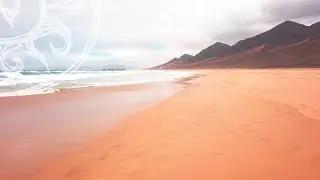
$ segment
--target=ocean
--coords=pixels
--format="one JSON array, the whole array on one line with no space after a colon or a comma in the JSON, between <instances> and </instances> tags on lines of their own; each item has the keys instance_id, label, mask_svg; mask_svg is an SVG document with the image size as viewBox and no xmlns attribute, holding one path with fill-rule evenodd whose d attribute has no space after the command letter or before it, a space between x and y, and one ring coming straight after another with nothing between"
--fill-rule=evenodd
<instances>
[{"instance_id":1,"label":"ocean","mask_svg":"<svg viewBox=\"0 0 320 180\"><path fill-rule=\"evenodd\" d=\"M126 71L76 71L68 73L64 73L63 71L26 71L10 73L0 73L0 97L11 96L21 96L39 94L52 93L64 90L80 88L91 87L112 86L116 86L137 84L155 82L161 82L174 81L184 77L192 76L192 72L184 71L172 71L150 70L130 70Z\"/></svg>"}]
</instances>

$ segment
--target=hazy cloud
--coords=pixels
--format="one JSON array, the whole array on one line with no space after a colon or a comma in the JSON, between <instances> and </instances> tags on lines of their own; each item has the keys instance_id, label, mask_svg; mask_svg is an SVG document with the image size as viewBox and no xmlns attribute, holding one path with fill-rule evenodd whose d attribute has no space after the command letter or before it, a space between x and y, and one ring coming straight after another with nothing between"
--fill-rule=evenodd
<instances>
[{"instance_id":1,"label":"hazy cloud","mask_svg":"<svg viewBox=\"0 0 320 180\"><path fill-rule=\"evenodd\" d=\"M265 13L265 16L267 20L272 21L282 21L290 19L300 19L320 16L320 1L318 0L282 0L280 1L271 1L267 3L263 6L263 13Z\"/></svg>"},{"instance_id":2,"label":"hazy cloud","mask_svg":"<svg viewBox=\"0 0 320 180\"><path fill-rule=\"evenodd\" d=\"M236 14L232 14L227 18L225 19L229 24L225 26L225 30L218 31L214 29L210 37L215 41L219 41L231 44L231 45L235 43L240 40L256 35L267 30L284 21L289 20L297 21L299 23L310 25L320 20L320 0L280 0L282 1L274 0L269 0L267 1L261 2L259 6L254 13L250 12L240 11Z\"/></svg>"},{"instance_id":3,"label":"hazy cloud","mask_svg":"<svg viewBox=\"0 0 320 180\"><path fill-rule=\"evenodd\" d=\"M253 36L269 29L285 20L292 20L309 25L320 20L320 0L243 0L239 1L233 0L147 0L103 0L103 12L101 19L102 24L101 27L95 27L91 25L92 12L88 11L94 6L94 0L73 1L76 2L85 2L85 7L80 11L81 17L66 13L57 13L53 15L63 20L64 23L78 28L73 30L74 40L74 49L81 51L83 42L87 39L87 34L91 29L100 28L100 35L93 55L110 62L118 61L122 63L135 64L143 66L149 66L159 64L186 53L195 54L210 45L218 41L232 45L238 41L248 37ZM19 22L24 22L31 25L30 16L25 15L20 17ZM46 0L55 3L69 2L71 0ZM29 6L34 5L37 0L24 0L24 2L29 2ZM4 21L0 13L0 23ZM2 27L2 33L6 31ZM61 8L65 6L57 6ZM24 28L28 27L24 24Z\"/></svg>"},{"instance_id":4,"label":"hazy cloud","mask_svg":"<svg viewBox=\"0 0 320 180\"><path fill-rule=\"evenodd\" d=\"M144 43L143 41L137 42L133 41L125 42L115 41L117 42L106 42L102 40L98 42L97 41L95 48L95 49L102 50L110 51L116 49L144 49L158 51L164 50L166 47L162 44L155 42L149 42L145 41Z\"/></svg>"},{"instance_id":5,"label":"hazy cloud","mask_svg":"<svg viewBox=\"0 0 320 180\"><path fill-rule=\"evenodd\" d=\"M213 37L213 41L217 41L222 42L227 44L232 45L237 41L241 39L245 39L246 38L251 37L259 33L261 31L254 29L255 28L250 26L246 26L244 27L237 28L237 30L232 30L220 32L216 34L217 35Z\"/></svg>"}]
</instances>

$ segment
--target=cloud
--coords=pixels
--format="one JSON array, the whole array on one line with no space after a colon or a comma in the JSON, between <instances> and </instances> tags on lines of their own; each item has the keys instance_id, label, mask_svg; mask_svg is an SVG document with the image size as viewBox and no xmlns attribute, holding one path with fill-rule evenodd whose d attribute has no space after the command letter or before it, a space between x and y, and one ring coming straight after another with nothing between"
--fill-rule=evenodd
<instances>
[{"instance_id":1,"label":"cloud","mask_svg":"<svg viewBox=\"0 0 320 180\"><path fill-rule=\"evenodd\" d=\"M103 11L101 17L101 27L92 26L92 12L88 10L94 6L94 0L81 0L85 2L84 10L80 10L80 16L78 16L76 8L71 14L65 13L61 13L51 14L62 20L70 27L76 27L72 30L74 37L74 49L80 51L91 29L99 28L100 32L99 38L92 55L105 55L105 61L118 61L122 63L135 64L146 67L163 63L175 57L179 57L184 53L195 54L215 42L220 41L231 45L242 39L258 34L271 28L282 21L289 20L295 20L301 23L311 24L318 20L320 16L320 0L243 0L239 1L233 0L148 0L103 0ZM48 2L60 3L72 1L70 0L48 0ZM28 21L29 17L26 16L21 20Z\"/></svg>"},{"instance_id":2,"label":"cloud","mask_svg":"<svg viewBox=\"0 0 320 180\"><path fill-rule=\"evenodd\" d=\"M142 59L149 57L150 61L146 59L146 65L150 65L150 62L155 65L186 53L195 54L207 46L217 41L217 37L226 32L234 33L233 31L235 27L229 20L237 16L242 22L242 19L253 19L257 16L260 16L259 11L261 2L266 0L255 1L257 0L244 0L240 1L228 0L200 0L196 1L192 0L138 0L134 1L126 0L110 1L106 0L104 4L103 24L101 38L108 42L124 42L131 44L130 42L151 42L160 44L165 47L161 52L154 56L154 49L150 49L149 47L145 47L145 55L140 58L141 53L135 53L136 59ZM228 39L229 42L234 42L233 38L222 37L222 40ZM129 45L123 44L126 48ZM117 47L123 49L124 47Z\"/></svg>"},{"instance_id":3,"label":"cloud","mask_svg":"<svg viewBox=\"0 0 320 180\"><path fill-rule=\"evenodd\" d=\"M238 41L239 40L254 36L254 35L258 34L264 30L266 28L259 23L249 25L241 24L229 29L224 31L218 32L213 37L213 41L217 41L222 42L227 44L232 45Z\"/></svg>"},{"instance_id":4,"label":"cloud","mask_svg":"<svg viewBox=\"0 0 320 180\"><path fill-rule=\"evenodd\" d=\"M236 13L231 14L225 19L228 23L223 30L218 31L213 29L211 35L213 41L220 41L231 44L231 45L240 40L253 36L270 29L276 25L282 22L287 20L291 20L296 21L303 24L310 25L320 20L320 0L280 0L282 1L274 0L268 0L266 1L260 1L259 6L253 11L247 11L241 10Z\"/></svg>"},{"instance_id":5,"label":"cloud","mask_svg":"<svg viewBox=\"0 0 320 180\"><path fill-rule=\"evenodd\" d=\"M102 40L96 43L95 49L100 50L111 51L115 49L146 49L152 51L160 51L165 49L166 48L165 45L156 42L152 42L142 41L138 42L134 41L124 42L117 41L113 42L106 42Z\"/></svg>"},{"instance_id":6,"label":"cloud","mask_svg":"<svg viewBox=\"0 0 320 180\"><path fill-rule=\"evenodd\" d=\"M263 13L265 13L265 16L266 20L273 21L282 21L290 19L301 19L313 17L319 17L320 15L320 1L318 0L284 0L280 1L270 1L263 6Z\"/></svg>"}]
</instances>

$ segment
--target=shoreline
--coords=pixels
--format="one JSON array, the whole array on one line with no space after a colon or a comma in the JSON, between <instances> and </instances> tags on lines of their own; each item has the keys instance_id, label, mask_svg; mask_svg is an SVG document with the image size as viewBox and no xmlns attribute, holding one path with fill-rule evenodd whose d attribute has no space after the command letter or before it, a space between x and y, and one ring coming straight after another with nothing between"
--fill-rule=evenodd
<instances>
[{"instance_id":1,"label":"shoreline","mask_svg":"<svg viewBox=\"0 0 320 180\"><path fill-rule=\"evenodd\" d=\"M99 134L113 129L120 122L125 118L133 114L137 113L162 101L184 88L183 82L187 81L196 76L191 76L171 82L157 82L129 85L104 87L82 88L63 91L47 94L42 94L26 96L0 97L0 116L2 117L0 123L1 130L0 135L0 179L21 179L25 175L33 171L45 162L70 150L82 148L93 137ZM28 151L32 151L33 154L27 155ZM30 163L30 157L35 161ZM77 119L77 122L73 122L73 119ZM75 128L72 124L75 123ZM41 127L41 130L36 128ZM89 122L92 121L93 125ZM16 126L22 126L17 128Z\"/></svg>"},{"instance_id":2,"label":"shoreline","mask_svg":"<svg viewBox=\"0 0 320 180\"><path fill-rule=\"evenodd\" d=\"M305 69L303 70L212 70L200 71L206 75L190 81L193 86L188 86L172 96L149 107L127 117L112 129L94 137L80 149L67 152L52 160L47 162L34 173L26 175L23 179L30 180L57 180L68 179L81 180L104 179L129 180L198 179L243 180L251 179L280 180L286 179L295 180L309 179L316 180L320 178L319 165L320 146L317 142L320 138L320 103L316 98L320 89L320 73L316 70Z\"/></svg>"},{"instance_id":3,"label":"shoreline","mask_svg":"<svg viewBox=\"0 0 320 180\"><path fill-rule=\"evenodd\" d=\"M179 82L181 78L182 79L190 77L198 76L197 72L193 70L186 71L184 70L163 70L164 72L171 73L183 72L187 72L189 73L183 75L181 74L180 73L180 77L170 77L175 79L153 79L149 81L149 80L138 81L126 82L122 82L122 84L115 84L95 85L93 84L85 86L63 87L55 86L51 86L55 88L48 88L45 90L37 90L32 87L34 86L31 86L27 88L14 91L10 92L1 92L0 90L0 98L15 97L33 96L40 95L45 95L57 93L62 92L77 91L86 90L94 88L119 88L131 86L138 86L146 84L160 83L173 82ZM162 70L147 70L150 72L159 72ZM131 73L134 71L128 71L127 72ZM58 82L64 82L62 81L55 81ZM139 71L142 72L147 72L145 71ZM127 71L123 71L121 72L125 72ZM105 73L109 73L111 72L107 72Z\"/></svg>"}]
</instances>

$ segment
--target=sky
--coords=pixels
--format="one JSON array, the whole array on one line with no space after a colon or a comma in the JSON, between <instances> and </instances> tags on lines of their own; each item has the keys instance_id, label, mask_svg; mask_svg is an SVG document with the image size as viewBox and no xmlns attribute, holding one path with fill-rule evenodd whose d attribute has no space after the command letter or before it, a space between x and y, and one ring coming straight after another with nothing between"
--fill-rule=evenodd
<instances>
[{"instance_id":1,"label":"sky","mask_svg":"<svg viewBox=\"0 0 320 180\"><path fill-rule=\"evenodd\" d=\"M103 0L101 19L101 25L99 28L99 37L95 47L92 53L92 59L99 61L108 62L112 64L125 64L130 66L143 67L148 67L160 64L187 53L194 55L208 46L218 41L232 45L238 41L255 35L265 31L286 20L291 20L308 25L310 25L320 20L320 0L314 0L206 0L116 0ZM72 14L58 15L69 23L79 24L79 34L83 33L84 40L91 27L84 22L90 19L90 12L85 12L91 7L94 0L78 0L73 6L79 2L86 1L83 12L84 15L80 18L70 18ZM73 0L47 0L54 2L70 2ZM35 0L23 0L31 2Z\"/></svg>"},{"instance_id":2,"label":"sky","mask_svg":"<svg viewBox=\"0 0 320 180\"><path fill-rule=\"evenodd\" d=\"M175 57L179 57L186 53L195 54L210 45L218 41L232 45L242 39L261 33L286 20L293 20L304 24L309 25L320 20L320 0L209 0L134 0L104 0L104 8L102 30L101 36L109 46L105 49L116 57L120 57L125 61L129 62L131 61L143 65L153 65L165 62Z\"/></svg>"}]
</instances>

